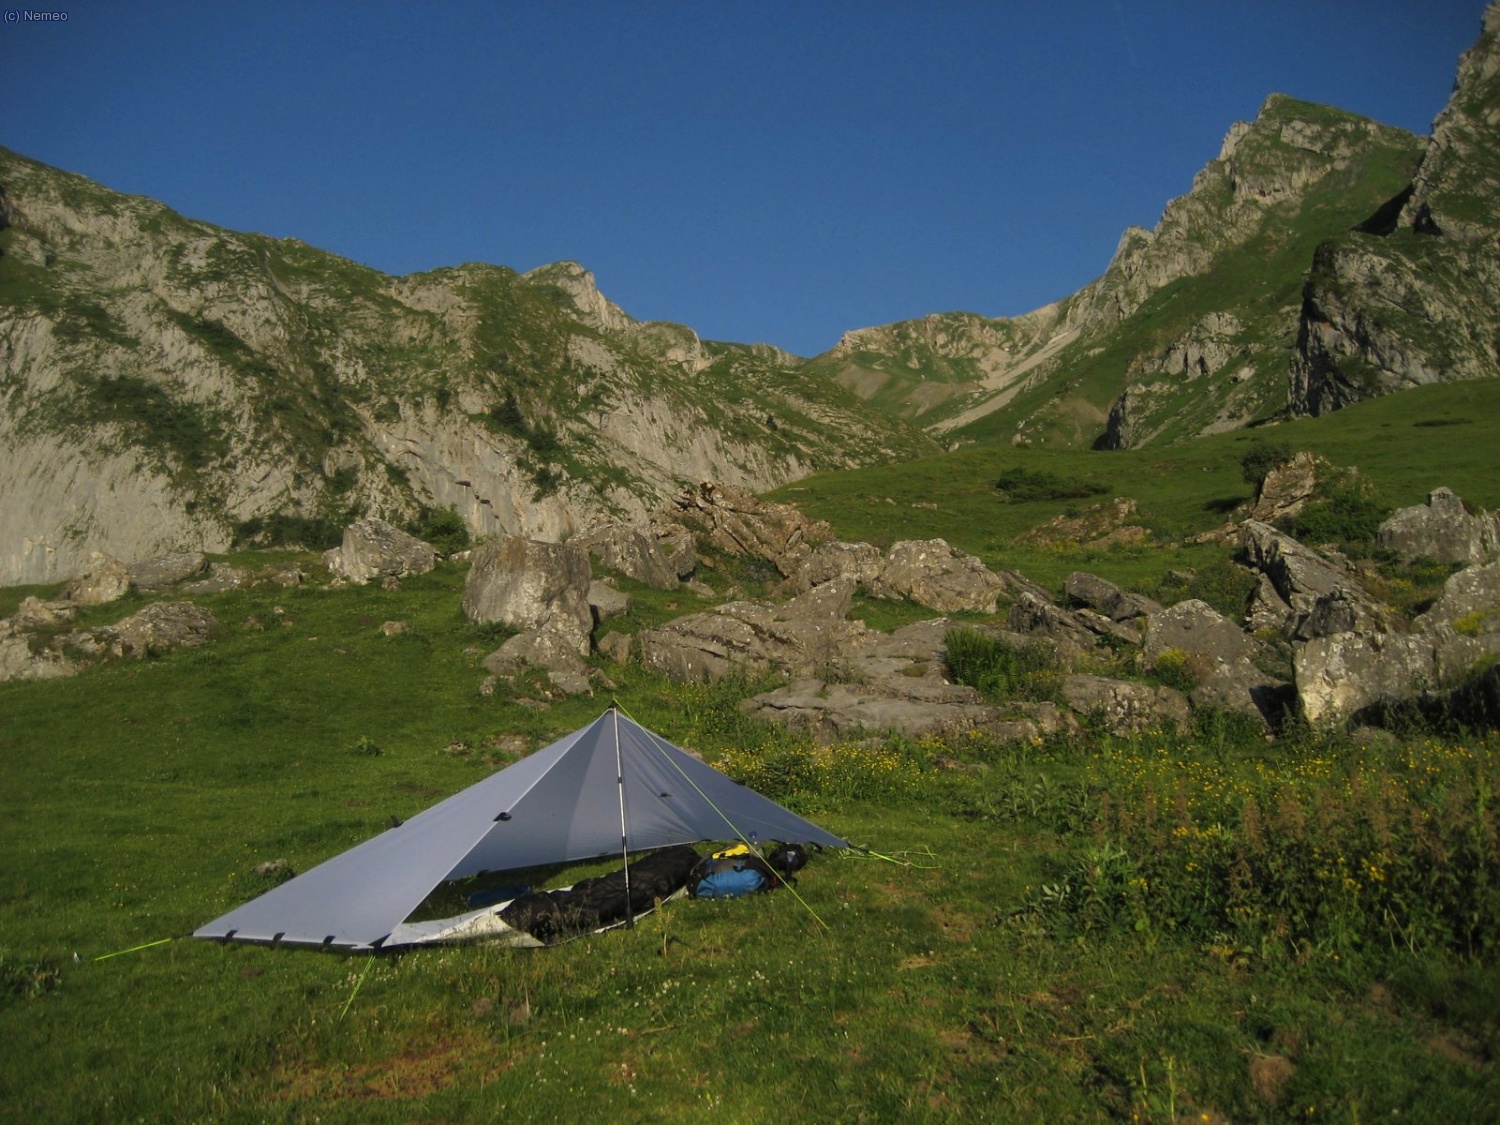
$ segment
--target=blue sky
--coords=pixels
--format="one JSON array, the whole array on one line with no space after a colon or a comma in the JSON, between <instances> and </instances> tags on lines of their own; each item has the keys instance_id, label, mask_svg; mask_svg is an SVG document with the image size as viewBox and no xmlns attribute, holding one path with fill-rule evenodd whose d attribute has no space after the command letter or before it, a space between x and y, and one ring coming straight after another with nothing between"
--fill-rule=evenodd
<instances>
[{"instance_id":1,"label":"blue sky","mask_svg":"<svg viewBox=\"0 0 1500 1125\"><path fill-rule=\"evenodd\" d=\"M1481 0L1242 0L940 3L734 2L322 3L53 3L67 21L0 23L0 145L124 191L152 196L197 219L304 241L394 274L477 260L523 269L570 258L595 271L602 290L635 317L685 322L710 339L771 342L806 356L831 348L844 330L954 309L1013 316L1068 294L1102 273L1126 225L1154 226L1167 200L1186 191L1233 121L1252 117L1271 91L1326 103L1425 134L1450 92L1459 53L1479 36Z\"/></svg>"}]
</instances>

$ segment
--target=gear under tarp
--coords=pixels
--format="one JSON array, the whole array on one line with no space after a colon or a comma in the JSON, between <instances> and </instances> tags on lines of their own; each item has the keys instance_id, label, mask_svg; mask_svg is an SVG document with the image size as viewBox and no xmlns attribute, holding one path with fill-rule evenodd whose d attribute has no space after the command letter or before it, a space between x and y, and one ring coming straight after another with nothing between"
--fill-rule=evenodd
<instances>
[{"instance_id":1,"label":"gear under tarp","mask_svg":"<svg viewBox=\"0 0 1500 1125\"><path fill-rule=\"evenodd\" d=\"M444 940L440 926L401 925L438 884L463 877L600 858L622 852L622 791L624 851L635 851L710 840L780 841L843 848L846 842L710 767L612 708L592 723L369 840L330 859L194 931L198 938L300 944L359 951Z\"/></svg>"}]
</instances>

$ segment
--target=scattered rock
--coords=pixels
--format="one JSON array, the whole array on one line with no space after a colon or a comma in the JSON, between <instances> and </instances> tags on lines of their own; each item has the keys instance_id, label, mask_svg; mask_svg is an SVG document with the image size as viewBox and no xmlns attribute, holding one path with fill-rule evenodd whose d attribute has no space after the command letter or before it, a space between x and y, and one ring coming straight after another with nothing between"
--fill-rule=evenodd
<instances>
[{"instance_id":1,"label":"scattered rock","mask_svg":"<svg viewBox=\"0 0 1500 1125\"><path fill-rule=\"evenodd\" d=\"M603 582L595 580L590 583L587 597L593 620L596 625L604 620L628 614L633 606L630 596Z\"/></svg>"},{"instance_id":2,"label":"scattered rock","mask_svg":"<svg viewBox=\"0 0 1500 1125\"><path fill-rule=\"evenodd\" d=\"M409 622L405 621L394 620L383 622L380 628L380 632L386 636L393 636L411 633L411 626Z\"/></svg>"},{"instance_id":3,"label":"scattered rock","mask_svg":"<svg viewBox=\"0 0 1500 1125\"><path fill-rule=\"evenodd\" d=\"M118 559L96 551L91 554L89 567L83 574L69 582L61 594L62 599L77 605L96 605L110 603L124 596L130 589L130 573L126 565Z\"/></svg>"},{"instance_id":4,"label":"scattered rock","mask_svg":"<svg viewBox=\"0 0 1500 1125\"><path fill-rule=\"evenodd\" d=\"M1148 616L1143 654L1148 666L1155 666L1166 653L1180 653L1197 684L1189 696L1193 706L1223 708L1258 717L1268 729L1279 720L1289 700L1287 686L1260 670L1254 661L1265 656L1264 646L1201 600L1191 599Z\"/></svg>"},{"instance_id":5,"label":"scattered rock","mask_svg":"<svg viewBox=\"0 0 1500 1125\"><path fill-rule=\"evenodd\" d=\"M1376 547L1394 551L1408 564L1423 557L1442 563L1470 565L1500 558L1500 518L1490 513L1471 514L1463 501L1447 487L1441 487L1431 492L1426 504L1400 509L1381 524L1376 537Z\"/></svg>"},{"instance_id":6,"label":"scattered rock","mask_svg":"<svg viewBox=\"0 0 1500 1125\"><path fill-rule=\"evenodd\" d=\"M1318 458L1310 452L1298 452L1288 461L1271 469L1260 485L1250 518L1269 524L1279 519L1295 515L1303 508L1314 492L1318 481Z\"/></svg>"},{"instance_id":7,"label":"scattered rock","mask_svg":"<svg viewBox=\"0 0 1500 1125\"><path fill-rule=\"evenodd\" d=\"M210 562L203 578L182 585L180 590L182 594L198 596L215 594L238 588L242 584L244 576L239 570L226 564L215 562ZM293 571L300 576L301 571Z\"/></svg>"},{"instance_id":8,"label":"scattered rock","mask_svg":"<svg viewBox=\"0 0 1500 1125\"><path fill-rule=\"evenodd\" d=\"M1046 595L1025 591L1016 598L1007 616L1007 628L1019 635L1034 638L1045 638L1053 644L1058 662L1069 665L1094 652L1103 637L1113 637L1133 645L1141 644L1142 634L1138 627L1111 619L1087 609L1070 610L1055 606Z\"/></svg>"},{"instance_id":9,"label":"scattered rock","mask_svg":"<svg viewBox=\"0 0 1500 1125\"><path fill-rule=\"evenodd\" d=\"M964 611L995 614L998 595L1005 589L1006 583L978 559L955 549L942 539L898 542L891 547L878 574L868 585L874 596L908 600L943 613Z\"/></svg>"},{"instance_id":10,"label":"scattered rock","mask_svg":"<svg viewBox=\"0 0 1500 1125\"><path fill-rule=\"evenodd\" d=\"M16 612L10 620L11 627L18 631L27 631L55 627L71 621L76 614L76 608L73 604L63 601L45 602L34 596L28 596L22 600Z\"/></svg>"},{"instance_id":11,"label":"scattered rock","mask_svg":"<svg viewBox=\"0 0 1500 1125\"><path fill-rule=\"evenodd\" d=\"M1247 520L1242 527L1244 546L1253 566L1270 579L1276 593L1292 612L1288 626L1299 639L1306 640L1335 631L1376 632L1388 629L1391 615L1360 584L1352 569L1342 560L1322 554L1257 520Z\"/></svg>"},{"instance_id":12,"label":"scattered rock","mask_svg":"<svg viewBox=\"0 0 1500 1125\"><path fill-rule=\"evenodd\" d=\"M1074 674L1062 680L1062 694L1065 702L1077 714L1085 716L1098 715L1111 733L1121 737L1162 729L1182 731L1190 726L1191 716L1187 698L1173 688L1121 681L1093 675Z\"/></svg>"},{"instance_id":13,"label":"scattered rock","mask_svg":"<svg viewBox=\"0 0 1500 1125\"><path fill-rule=\"evenodd\" d=\"M1072 603L1092 609L1117 622L1145 616L1163 608L1160 604L1145 596L1126 592L1103 578L1084 572L1073 572L1064 581L1064 594Z\"/></svg>"},{"instance_id":14,"label":"scattered rock","mask_svg":"<svg viewBox=\"0 0 1500 1125\"><path fill-rule=\"evenodd\" d=\"M133 564L128 567L132 586L139 592L146 594L158 593L206 572L208 565L207 557L198 551L165 555Z\"/></svg>"},{"instance_id":15,"label":"scattered rock","mask_svg":"<svg viewBox=\"0 0 1500 1125\"><path fill-rule=\"evenodd\" d=\"M481 623L496 622L521 631L547 630L558 635L579 657L588 654L593 621L588 598L592 572L586 552L570 544L546 543L514 537L489 542L476 549L466 581L462 607L470 620Z\"/></svg>"},{"instance_id":16,"label":"scattered rock","mask_svg":"<svg viewBox=\"0 0 1500 1125\"><path fill-rule=\"evenodd\" d=\"M438 553L432 546L378 518L366 517L345 528L342 546L324 553L324 562L331 574L352 583L363 584L377 577L400 577L425 573L435 568L439 559Z\"/></svg>"},{"instance_id":17,"label":"scattered rock","mask_svg":"<svg viewBox=\"0 0 1500 1125\"><path fill-rule=\"evenodd\" d=\"M679 523L656 519L651 526L651 530L666 561L680 579L688 579L695 572L697 564L697 551L696 538L690 530Z\"/></svg>"},{"instance_id":18,"label":"scattered rock","mask_svg":"<svg viewBox=\"0 0 1500 1125\"><path fill-rule=\"evenodd\" d=\"M571 543L587 551L590 557L606 569L615 571L655 589L675 590L680 582L677 567L664 553L657 538L645 529L622 523L614 522L598 525L572 539Z\"/></svg>"},{"instance_id":19,"label":"scattered rock","mask_svg":"<svg viewBox=\"0 0 1500 1125\"><path fill-rule=\"evenodd\" d=\"M867 589L873 588L886 563L879 549L868 543L848 543L833 541L816 546L802 561L797 573L792 579L793 588L803 591L836 578L848 576Z\"/></svg>"},{"instance_id":20,"label":"scattered rock","mask_svg":"<svg viewBox=\"0 0 1500 1125\"><path fill-rule=\"evenodd\" d=\"M266 580L275 585L286 587L299 586L305 583L307 575L297 564L290 564L285 566L275 568L266 576Z\"/></svg>"},{"instance_id":21,"label":"scattered rock","mask_svg":"<svg viewBox=\"0 0 1500 1125\"><path fill-rule=\"evenodd\" d=\"M112 628L114 636L112 650L116 655L141 657L201 646L208 643L218 626L218 621L211 611L190 602L175 601L153 603L134 614L116 623Z\"/></svg>"},{"instance_id":22,"label":"scattered rock","mask_svg":"<svg viewBox=\"0 0 1500 1125\"><path fill-rule=\"evenodd\" d=\"M617 664L628 664L632 661L634 646L634 637L612 631L599 638L597 645L599 651Z\"/></svg>"},{"instance_id":23,"label":"scattered rock","mask_svg":"<svg viewBox=\"0 0 1500 1125\"><path fill-rule=\"evenodd\" d=\"M794 577L804 559L815 546L835 539L831 528L826 522L809 520L794 506L763 501L743 490L711 482L704 482L676 501L680 519L702 529L709 542L722 550L765 560L775 566L783 577Z\"/></svg>"},{"instance_id":24,"label":"scattered rock","mask_svg":"<svg viewBox=\"0 0 1500 1125\"><path fill-rule=\"evenodd\" d=\"M1098 546L1121 545L1138 545L1150 540L1150 530L1127 522L1136 514L1136 500L1125 497L1118 497L1110 501L1091 505L1076 516L1061 515L1018 537L1017 543L1043 546L1087 543Z\"/></svg>"},{"instance_id":25,"label":"scattered rock","mask_svg":"<svg viewBox=\"0 0 1500 1125\"><path fill-rule=\"evenodd\" d=\"M0 682L42 680L58 678L75 674L78 668L58 652L47 650L33 651L26 635L12 631L9 622L0 621Z\"/></svg>"},{"instance_id":26,"label":"scattered rock","mask_svg":"<svg viewBox=\"0 0 1500 1125\"><path fill-rule=\"evenodd\" d=\"M570 638L551 629L525 631L510 638L495 652L485 658L483 666L497 675L512 676L528 667L544 668L552 684L567 695L593 694L588 676L589 670Z\"/></svg>"},{"instance_id":27,"label":"scattered rock","mask_svg":"<svg viewBox=\"0 0 1500 1125\"><path fill-rule=\"evenodd\" d=\"M1251 597L1246 613L1246 627L1256 633L1266 630L1290 635L1295 625L1295 613L1281 596L1269 576L1261 572L1257 577L1257 586Z\"/></svg>"},{"instance_id":28,"label":"scattered rock","mask_svg":"<svg viewBox=\"0 0 1500 1125\"><path fill-rule=\"evenodd\" d=\"M637 635L641 665L678 681L718 680L735 668L757 671L772 669L798 676L838 664L853 639L865 631L862 623L845 621L854 593L854 580L847 578L830 581L779 606L736 601L703 613L685 616Z\"/></svg>"}]
</instances>

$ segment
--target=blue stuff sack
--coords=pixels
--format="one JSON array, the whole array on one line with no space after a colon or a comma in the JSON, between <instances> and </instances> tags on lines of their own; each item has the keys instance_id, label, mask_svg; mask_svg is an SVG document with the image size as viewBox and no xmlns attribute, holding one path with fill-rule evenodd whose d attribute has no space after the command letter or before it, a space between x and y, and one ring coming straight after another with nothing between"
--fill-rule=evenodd
<instances>
[{"instance_id":1,"label":"blue stuff sack","mask_svg":"<svg viewBox=\"0 0 1500 1125\"><path fill-rule=\"evenodd\" d=\"M712 870L697 882L691 891L692 896L698 898L731 898L751 894L761 890L765 882L764 876L754 868L729 866L723 870Z\"/></svg>"}]
</instances>

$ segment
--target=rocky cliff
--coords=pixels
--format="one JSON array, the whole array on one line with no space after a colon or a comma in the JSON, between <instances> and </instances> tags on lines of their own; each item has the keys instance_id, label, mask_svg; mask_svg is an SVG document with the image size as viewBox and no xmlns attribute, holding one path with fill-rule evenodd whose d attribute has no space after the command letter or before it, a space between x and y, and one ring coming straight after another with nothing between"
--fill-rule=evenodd
<instances>
[{"instance_id":1,"label":"rocky cliff","mask_svg":"<svg viewBox=\"0 0 1500 1125\"><path fill-rule=\"evenodd\" d=\"M707 343L683 326L637 322L603 296L586 270L567 262L523 274L482 264L393 278L297 242L223 230L0 149L0 584L52 582L78 572L95 549L132 560L184 549L220 551L235 543L328 539L354 516L369 514L404 522L427 508L454 507L474 534L513 533L554 540L605 515L640 516L702 478L763 490L807 473L931 451L931 442L771 347Z\"/></svg>"},{"instance_id":2,"label":"rocky cliff","mask_svg":"<svg viewBox=\"0 0 1500 1125\"><path fill-rule=\"evenodd\" d=\"M1367 223L1320 246L1305 291L1291 376L1290 403L1295 413L1317 415L1372 396L1423 384L1489 377L1500 374L1500 178L1500 4L1488 6L1480 39L1461 59L1453 96L1434 124L1431 141L1409 187Z\"/></svg>"},{"instance_id":3,"label":"rocky cliff","mask_svg":"<svg viewBox=\"0 0 1500 1125\"><path fill-rule=\"evenodd\" d=\"M1500 125L1500 4L1489 5L1479 42L1462 58L1452 99L1426 140L1335 109L1272 94L1254 121L1231 126L1218 157L1197 174L1189 192L1169 203L1155 229L1128 228L1103 276L1078 292L1027 316L1010 319L954 313L847 333L837 348L811 362L872 403L958 439L1122 448L1227 430L1284 414L1319 414L1374 395L1418 384L1495 376L1500 367Z\"/></svg>"},{"instance_id":4,"label":"rocky cliff","mask_svg":"<svg viewBox=\"0 0 1500 1125\"><path fill-rule=\"evenodd\" d=\"M811 362L857 394L941 433L964 437L1119 448L1238 427L1282 408L1305 276L1318 243L1361 222L1406 186L1425 145L1414 135L1336 110L1273 94L1253 122L1238 122L1227 132L1219 156L1198 173L1189 192L1169 203L1155 229L1129 228L1103 276L1077 293L1026 316L1010 319L950 313L847 334L835 350Z\"/></svg>"}]
</instances>

